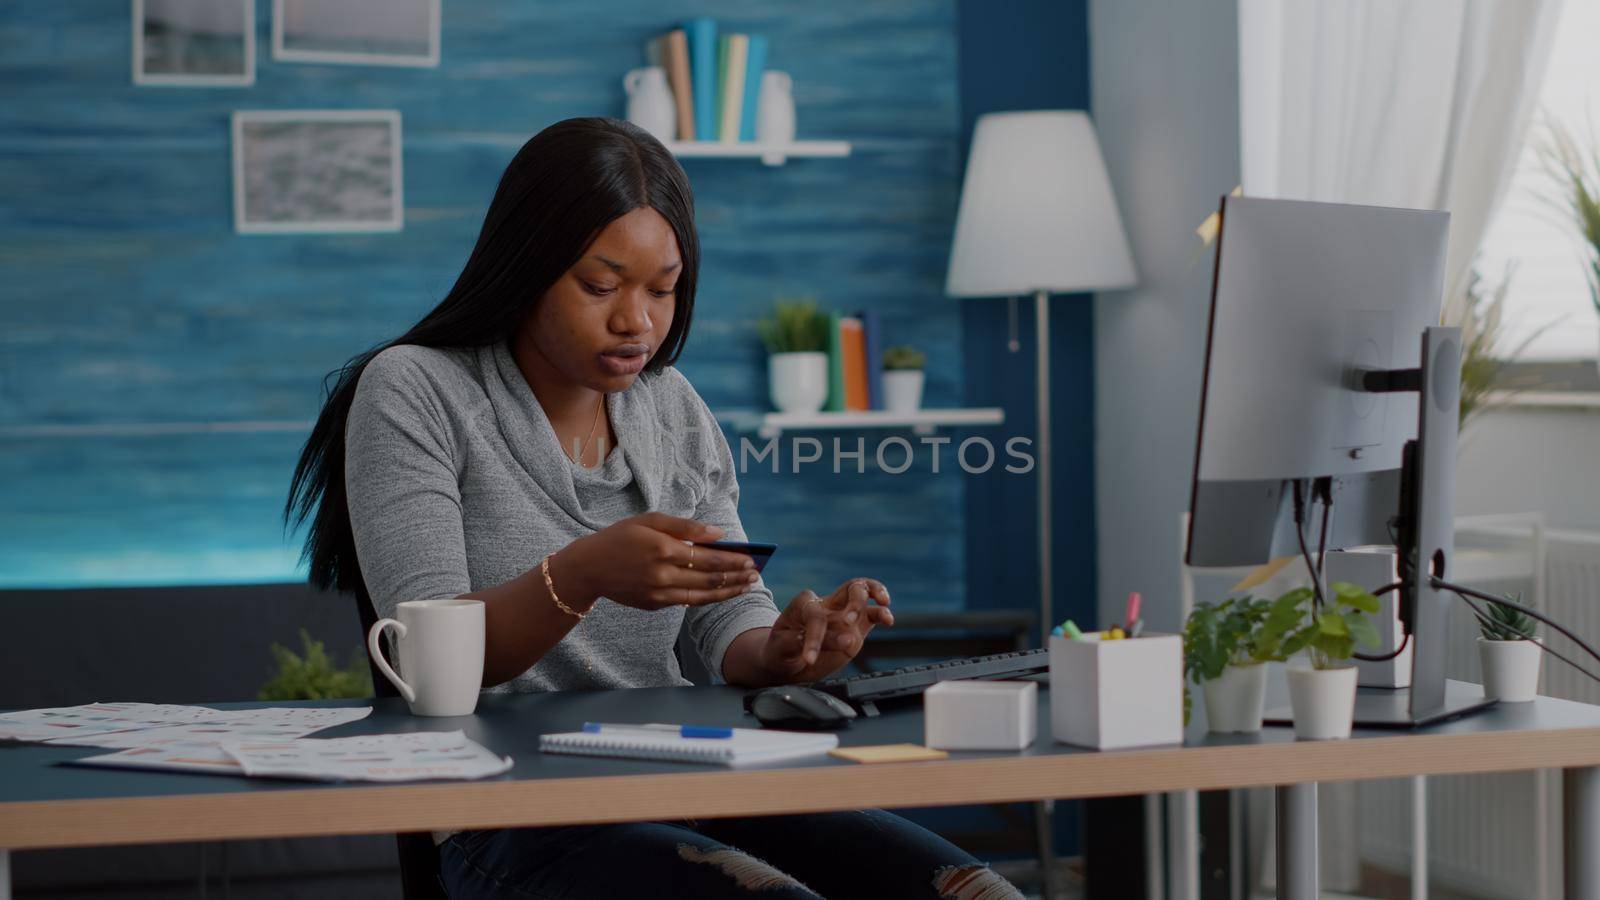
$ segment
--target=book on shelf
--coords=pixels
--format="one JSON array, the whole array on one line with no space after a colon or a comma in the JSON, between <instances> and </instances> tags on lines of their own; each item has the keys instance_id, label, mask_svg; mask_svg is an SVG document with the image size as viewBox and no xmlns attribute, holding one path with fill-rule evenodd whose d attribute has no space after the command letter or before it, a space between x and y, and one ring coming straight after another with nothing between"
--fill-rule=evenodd
<instances>
[{"instance_id":1,"label":"book on shelf","mask_svg":"<svg viewBox=\"0 0 1600 900\"><path fill-rule=\"evenodd\" d=\"M848 411L865 411L870 409L866 371L867 365L865 343L862 320L855 316L840 317L839 323L842 358L842 374L844 385L844 408Z\"/></svg>"},{"instance_id":2,"label":"book on shelf","mask_svg":"<svg viewBox=\"0 0 1600 900\"><path fill-rule=\"evenodd\" d=\"M670 88L673 94L677 121L676 136L679 141L692 141L696 139L695 119L687 35L682 28L669 32L663 39L662 57Z\"/></svg>"},{"instance_id":3,"label":"book on shelf","mask_svg":"<svg viewBox=\"0 0 1600 900\"><path fill-rule=\"evenodd\" d=\"M748 43L744 76L742 108L738 139L742 141L756 141L756 123L761 83L767 57L767 40L764 35L748 35Z\"/></svg>"},{"instance_id":4,"label":"book on shelf","mask_svg":"<svg viewBox=\"0 0 1600 900\"><path fill-rule=\"evenodd\" d=\"M748 46L748 35L734 33L721 37L723 66L721 79L718 86L719 100L719 128L717 139L722 142L738 142L741 128Z\"/></svg>"},{"instance_id":5,"label":"book on shelf","mask_svg":"<svg viewBox=\"0 0 1600 900\"><path fill-rule=\"evenodd\" d=\"M829 384L827 400L823 410L831 412L840 412L845 410L845 387L843 367L843 355L840 316L835 312L829 312L829 348L828 352Z\"/></svg>"},{"instance_id":6,"label":"book on shelf","mask_svg":"<svg viewBox=\"0 0 1600 900\"><path fill-rule=\"evenodd\" d=\"M885 408L884 404L882 374L882 336L881 321L877 313L872 311L861 311L856 315L862 320L865 349L865 360L868 409L881 410Z\"/></svg>"},{"instance_id":7,"label":"book on shelf","mask_svg":"<svg viewBox=\"0 0 1600 900\"><path fill-rule=\"evenodd\" d=\"M718 53L717 28L715 20L708 17L698 17L685 24L691 71L691 87L695 134L700 141L714 139L717 124L715 99L718 80Z\"/></svg>"}]
</instances>

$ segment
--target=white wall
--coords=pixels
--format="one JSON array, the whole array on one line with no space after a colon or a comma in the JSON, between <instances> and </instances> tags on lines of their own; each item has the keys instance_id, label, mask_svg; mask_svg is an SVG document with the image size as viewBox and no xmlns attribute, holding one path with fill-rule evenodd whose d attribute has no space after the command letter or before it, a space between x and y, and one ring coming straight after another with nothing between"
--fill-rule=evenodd
<instances>
[{"instance_id":1,"label":"white wall","mask_svg":"<svg viewBox=\"0 0 1600 900\"><path fill-rule=\"evenodd\" d=\"M1475 419L1464 433L1458 464L1457 512L1461 515L1519 512L1544 512L1547 526L1600 532L1600 405L1588 409L1510 408L1492 410Z\"/></svg>"},{"instance_id":2,"label":"white wall","mask_svg":"<svg viewBox=\"0 0 1600 900\"><path fill-rule=\"evenodd\" d=\"M1095 300L1096 410L1096 494L1100 608L1103 622L1118 619L1127 591L1142 590L1152 627L1170 629L1178 624L1179 516L1188 506L1205 339L1212 258L1193 231L1239 181L1239 152L1236 0L1090 0L1092 111L1138 268L1139 288L1100 295Z\"/></svg>"}]
</instances>

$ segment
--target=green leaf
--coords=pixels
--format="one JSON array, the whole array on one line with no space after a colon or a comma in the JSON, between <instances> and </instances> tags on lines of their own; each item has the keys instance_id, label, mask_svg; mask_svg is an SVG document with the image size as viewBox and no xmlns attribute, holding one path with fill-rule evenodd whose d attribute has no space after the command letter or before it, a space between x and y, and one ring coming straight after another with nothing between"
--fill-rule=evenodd
<instances>
[{"instance_id":1,"label":"green leaf","mask_svg":"<svg viewBox=\"0 0 1600 900\"><path fill-rule=\"evenodd\" d=\"M1339 582L1331 585L1336 597L1336 603L1348 606L1370 614L1376 614L1380 607L1380 602L1376 596L1353 584Z\"/></svg>"},{"instance_id":2,"label":"green leaf","mask_svg":"<svg viewBox=\"0 0 1600 900\"><path fill-rule=\"evenodd\" d=\"M1306 647L1310 643L1314 633L1309 630L1305 630L1290 636L1282 645L1281 654L1285 659L1291 657Z\"/></svg>"},{"instance_id":3,"label":"green leaf","mask_svg":"<svg viewBox=\"0 0 1600 900\"><path fill-rule=\"evenodd\" d=\"M1335 637L1343 637L1349 634L1344 618L1336 612L1329 611L1321 615L1318 621L1318 630L1324 635Z\"/></svg>"},{"instance_id":4,"label":"green leaf","mask_svg":"<svg viewBox=\"0 0 1600 900\"><path fill-rule=\"evenodd\" d=\"M1355 615L1348 615L1345 620L1349 634L1356 642L1365 647L1374 648L1381 644L1381 638L1378 632L1371 622L1363 616Z\"/></svg>"}]
</instances>

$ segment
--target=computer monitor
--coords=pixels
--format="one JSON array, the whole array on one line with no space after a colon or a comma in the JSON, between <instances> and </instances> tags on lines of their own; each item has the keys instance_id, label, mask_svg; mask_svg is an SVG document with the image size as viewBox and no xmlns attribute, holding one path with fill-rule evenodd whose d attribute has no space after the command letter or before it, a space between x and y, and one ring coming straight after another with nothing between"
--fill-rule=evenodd
<instances>
[{"instance_id":1,"label":"computer monitor","mask_svg":"<svg viewBox=\"0 0 1600 900\"><path fill-rule=\"evenodd\" d=\"M1426 565L1401 566L1410 576L1401 591L1401 615L1414 649L1410 694L1389 691L1357 697L1358 724L1408 726L1458 715L1483 701L1447 695L1443 670L1449 601L1428 581L1452 554L1453 485L1459 382L1459 332L1438 327L1450 219L1446 212L1224 196L1217 244L1186 558L1193 566L1243 566L1302 554L1302 537L1314 551L1391 544ZM1327 509L1327 541L1320 529Z\"/></svg>"}]
</instances>

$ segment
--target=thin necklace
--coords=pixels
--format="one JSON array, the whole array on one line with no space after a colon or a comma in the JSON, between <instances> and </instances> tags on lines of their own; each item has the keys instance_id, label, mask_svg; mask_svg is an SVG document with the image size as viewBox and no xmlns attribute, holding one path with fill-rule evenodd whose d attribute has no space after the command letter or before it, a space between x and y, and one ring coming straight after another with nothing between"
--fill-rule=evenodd
<instances>
[{"instance_id":1,"label":"thin necklace","mask_svg":"<svg viewBox=\"0 0 1600 900\"><path fill-rule=\"evenodd\" d=\"M578 449L578 453L576 457L573 461L579 465L584 466L582 461L585 455L587 447L593 438L598 425L600 414L604 406L604 394L602 394L597 405L595 416L592 422L590 431Z\"/></svg>"}]
</instances>

